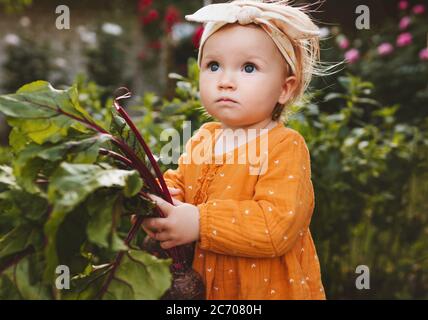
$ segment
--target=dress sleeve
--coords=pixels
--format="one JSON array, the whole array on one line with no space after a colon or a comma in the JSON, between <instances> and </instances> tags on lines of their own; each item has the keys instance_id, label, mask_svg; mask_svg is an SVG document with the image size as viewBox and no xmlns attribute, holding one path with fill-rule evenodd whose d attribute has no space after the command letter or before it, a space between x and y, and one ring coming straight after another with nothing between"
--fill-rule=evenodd
<instances>
[{"instance_id":1,"label":"dress sleeve","mask_svg":"<svg viewBox=\"0 0 428 320\"><path fill-rule=\"evenodd\" d=\"M174 169L168 169L163 175L166 183L168 187L176 188L181 190L181 194L173 197L183 202L184 200L185 185L184 182L184 174L183 155L181 155L178 161L178 165L177 169L173 170Z\"/></svg>"},{"instance_id":2,"label":"dress sleeve","mask_svg":"<svg viewBox=\"0 0 428 320\"><path fill-rule=\"evenodd\" d=\"M200 211L200 235L199 244L202 249L222 254L249 257L269 257L282 256L293 247L299 237L309 226L314 206L314 197L310 167L310 155L303 137L297 132L290 133L268 153L268 167L265 173L259 176L254 195L251 200L211 200L198 206Z\"/></svg>"}]
</instances>

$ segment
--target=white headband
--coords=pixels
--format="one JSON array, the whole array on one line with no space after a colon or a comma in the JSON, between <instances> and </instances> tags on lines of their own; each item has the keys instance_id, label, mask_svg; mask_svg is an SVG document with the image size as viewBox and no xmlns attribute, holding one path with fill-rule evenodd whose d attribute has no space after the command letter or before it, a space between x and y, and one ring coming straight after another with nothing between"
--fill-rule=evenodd
<instances>
[{"instance_id":1,"label":"white headband","mask_svg":"<svg viewBox=\"0 0 428 320\"><path fill-rule=\"evenodd\" d=\"M211 35L227 24L238 23L242 25L253 23L260 25L263 29L272 39L288 63L293 73L296 74L296 54L293 47L292 42L300 46L305 46L305 41L309 39L319 38L320 33L319 29L304 12L297 8L282 4L288 1L284 1L277 3L265 3L254 0L239 0L229 3L211 4L200 9L193 14L185 16L186 20L205 23L204 31L200 43L198 58L198 64L201 65L202 49L205 42Z\"/></svg>"}]
</instances>

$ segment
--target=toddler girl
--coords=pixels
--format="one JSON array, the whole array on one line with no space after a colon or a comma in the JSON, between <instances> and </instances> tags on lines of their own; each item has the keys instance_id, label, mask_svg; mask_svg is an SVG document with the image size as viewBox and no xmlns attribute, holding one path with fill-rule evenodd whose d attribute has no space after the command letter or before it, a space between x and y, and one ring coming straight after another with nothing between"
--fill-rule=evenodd
<instances>
[{"instance_id":1,"label":"toddler girl","mask_svg":"<svg viewBox=\"0 0 428 320\"><path fill-rule=\"evenodd\" d=\"M164 249L196 241L193 267L202 277L206 286L206 299L325 299L318 258L309 228L314 205L314 194L311 179L310 157L304 138L295 130L285 127L281 118L284 108L300 99L312 76L317 70L315 65L319 58L319 30L302 8L289 6L286 1L271 2L249 0L209 5L186 17L187 20L206 23L199 48L198 62L200 69L200 96L203 107L218 121L204 124L187 143L185 152L180 156L178 169L165 172L165 179L175 200L173 206L156 196L152 197L168 217L164 218L147 218L142 225L149 236L159 241Z\"/></svg>"}]
</instances>

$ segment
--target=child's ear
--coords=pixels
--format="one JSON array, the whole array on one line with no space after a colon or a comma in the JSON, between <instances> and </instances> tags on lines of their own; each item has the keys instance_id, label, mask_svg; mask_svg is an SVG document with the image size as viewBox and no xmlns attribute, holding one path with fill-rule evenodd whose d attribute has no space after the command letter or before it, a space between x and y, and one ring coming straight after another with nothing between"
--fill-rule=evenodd
<instances>
[{"instance_id":1,"label":"child's ear","mask_svg":"<svg viewBox=\"0 0 428 320\"><path fill-rule=\"evenodd\" d=\"M282 90L280 96L278 100L278 103L283 104L285 104L290 98L297 84L297 80L296 76L290 76L286 78L282 86Z\"/></svg>"}]
</instances>

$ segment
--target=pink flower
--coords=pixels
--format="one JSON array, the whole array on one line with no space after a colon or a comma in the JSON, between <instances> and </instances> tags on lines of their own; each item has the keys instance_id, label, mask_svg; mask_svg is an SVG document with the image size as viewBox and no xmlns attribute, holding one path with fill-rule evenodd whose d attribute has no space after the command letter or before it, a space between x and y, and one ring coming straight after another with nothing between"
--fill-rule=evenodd
<instances>
[{"instance_id":1,"label":"pink flower","mask_svg":"<svg viewBox=\"0 0 428 320\"><path fill-rule=\"evenodd\" d=\"M339 47L342 49L347 49L349 46L349 40L347 38L343 37L339 42Z\"/></svg>"},{"instance_id":2,"label":"pink flower","mask_svg":"<svg viewBox=\"0 0 428 320\"><path fill-rule=\"evenodd\" d=\"M138 4L138 8L140 12L141 12L145 11L146 8L152 5L152 0L140 0Z\"/></svg>"},{"instance_id":3,"label":"pink flower","mask_svg":"<svg viewBox=\"0 0 428 320\"><path fill-rule=\"evenodd\" d=\"M151 9L146 16L141 17L141 22L144 24L142 25L147 25L151 23L159 18L159 12L155 9Z\"/></svg>"},{"instance_id":4,"label":"pink flower","mask_svg":"<svg viewBox=\"0 0 428 320\"><path fill-rule=\"evenodd\" d=\"M411 21L410 17L406 16L404 16L400 21L399 26L400 30L404 30L407 29L411 22Z\"/></svg>"},{"instance_id":5,"label":"pink flower","mask_svg":"<svg viewBox=\"0 0 428 320\"><path fill-rule=\"evenodd\" d=\"M411 44L412 42L412 34L408 32L404 32L406 33L401 33L398 37L396 42L398 47L403 47Z\"/></svg>"},{"instance_id":6,"label":"pink flower","mask_svg":"<svg viewBox=\"0 0 428 320\"><path fill-rule=\"evenodd\" d=\"M425 6L421 4L420 4L413 6L413 13L417 15L422 14L425 12Z\"/></svg>"},{"instance_id":7,"label":"pink flower","mask_svg":"<svg viewBox=\"0 0 428 320\"><path fill-rule=\"evenodd\" d=\"M168 33L170 33L174 24L175 24L180 21L180 12L175 6L171 5L169 6L168 6L166 10L165 17L166 29Z\"/></svg>"},{"instance_id":8,"label":"pink flower","mask_svg":"<svg viewBox=\"0 0 428 320\"><path fill-rule=\"evenodd\" d=\"M428 61L428 48L426 48L422 49L419 53L419 58L424 61Z\"/></svg>"},{"instance_id":9,"label":"pink flower","mask_svg":"<svg viewBox=\"0 0 428 320\"><path fill-rule=\"evenodd\" d=\"M399 9L402 10L406 10L408 7L408 2L404 0L402 1L400 1L398 5Z\"/></svg>"},{"instance_id":10,"label":"pink flower","mask_svg":"<svg viewBox=\"0 0 428 320\"><path fill-rule=\"evenodd\" d=\"M358 49L353 48L353 49L348 50L345 54L345 58L350 64L354 63L358 61L360 57L360 53Z\"/></svg>"},{"instance_id":11,"label":"pink flower","mask_svg":"<svg viewBox=\"0 0 428 320\"><path fill-rule=\"evenodd\" d=\"M382 43L382 44L378 46L377 50L379 55L384 56L386 56L390 54L394 51L394 47L389 43Z\"/></svg>"},{"instance_id":12,"label":"pink flower","mask_svg":"<svg viewBox=\"0 0 428 320\"><path fill-rule=\"evenodd\" d=\"M200 42L204 29L205 28L201 25L196 29L194 34L192 38L192 42L195 48L198 48L200 44Z\"/></svg>"}]
</instances>

